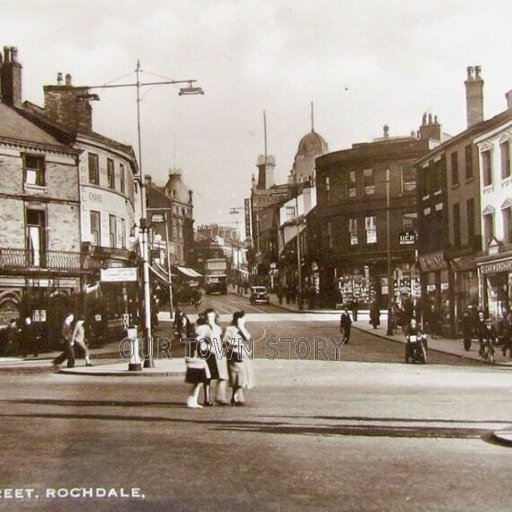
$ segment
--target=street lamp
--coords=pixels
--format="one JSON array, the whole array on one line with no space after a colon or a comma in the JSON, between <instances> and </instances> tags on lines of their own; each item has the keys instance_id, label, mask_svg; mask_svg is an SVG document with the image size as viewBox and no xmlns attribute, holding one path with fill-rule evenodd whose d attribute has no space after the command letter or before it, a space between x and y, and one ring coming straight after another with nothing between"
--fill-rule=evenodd
<instances>
[{"instance_id":1,"label":"street lamp","mask_svg":"<svg viewBox=\"0 0 512 512\"><path fill-rule=\"evenodd\" d=\"M153 340L151 334L151 312L150 293L149 270L148 239L148 234L150 227L147 217L146 190L142 169L141 123L140 108L141 99L140 92L141 87L163 85L189 84L179 89L179 95L189 95L204 94L203 88L194 86L196 80L170 80L140 83L140 77L141 67L139 59L135 70L136 76L136 83L111 84L98 86L86 86L87 89L98 89L117 88L136 87L137 117L137 129L139 172L136 178L140 186L141 210L140 226L142 235L141 240L143 267L144 312L143 336L146 341L146 351L144 363L144 368L150 368L154 367L153 354Z\"/></svg>"}]
</instances>

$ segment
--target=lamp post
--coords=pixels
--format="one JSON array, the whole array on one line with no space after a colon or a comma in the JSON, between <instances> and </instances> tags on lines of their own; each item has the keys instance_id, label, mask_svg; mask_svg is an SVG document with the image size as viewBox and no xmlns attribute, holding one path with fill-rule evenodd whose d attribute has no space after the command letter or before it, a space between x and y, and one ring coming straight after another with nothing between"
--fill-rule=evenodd
<instances>
[{"instance_id":1,"label":"lamp post","mask_svg":"<svg viewBox=\"0 0 512 512\"><path fill-rule=\"evenodd\" d=\"M143 264L144 315L143 332L143 336L146 341L146 349L144 364L145 369L154 367L153 354L153 340L151 334L151 315L149 269L148 240L148 234L150 227L147 217L146 192L142 169L141 119L140 110L141 97L140 92L140 88L148 86L188 84L188 86L180 88L179 95L191 95L204 94L203 88L193 85L197 80L169 80L141 83L140 78L141 67L139 59L135 70L136 76L136 82L132 83L115 84L111 84L96 86L86 86L87 89L102 89L136 87L138 156L139 164L139 171L136 177L140 187L141 207L141 211L140 226L142 235L141 238L141 248Z\"/></svg>"},{"instance_id":2,"label":"lamp post","mask_svg":"<svg viewBox=\"0 0 512 512\"><path fill-rule=\"evenodd\" d=\"M387 327L386 335L393 335L392 303L393 293L393 287L391 267L391 252L390 229L390 171L388 167L386 170L386 223L387 245L387 268L388 290L388 304Z\"/></svg>"},{"instance_id":3,"label":"lamp post","mask_svg":"<svg viewBox=\"0 0 512 512\"><path fill-rule=\"evenodd\" d=\"M237 217L236 224L236 239L232 245L233 255L233 264L234 262L234 245L236 241L236 261L237 279L241 279L240 270L240 256L238 240L239 235L238 230L238 226L239 222ZM234 215L238 215L241 211L246 209L243 207L230 207L230 214ZM237 286L241 286L241 284L237 284Z\"/></svg>"},{"instance_id":4,"label":"lamp post","mask_svg":"<svg viewBox=\"0 0 512 512\"><path fill-rule=\"evenodd\" d=\"M172 208L151 208L147 207L147 211L164 211L165 232L166 254L166 258L168 277L169 308L169 312L170 320L173 321L173 301L172 282L172 278L170 256L170 248L169 250L170 242L169 231L168 212L172 212Z\"/></svg>"}]
</instances>

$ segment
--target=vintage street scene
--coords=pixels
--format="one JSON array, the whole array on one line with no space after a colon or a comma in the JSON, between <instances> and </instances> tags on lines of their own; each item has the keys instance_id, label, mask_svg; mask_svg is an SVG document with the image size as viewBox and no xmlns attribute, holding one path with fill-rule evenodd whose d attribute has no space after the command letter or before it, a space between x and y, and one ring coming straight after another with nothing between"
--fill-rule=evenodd
<instances>
[{"instance_id":1,"label":"vintage street scene","mask_svg":"<svg viewBox=\"0 0 512 512\"><path fill-rule=\"evenodd\" d=\"M508 24L512 8L504 1L428 2L272 1L76 0L0 0L0 434L3 448L0 476L0 510L33 511L505 511L510 509L509 475L512 469L512 77L506 64L512 49Z\"/></svg>"}]
</instances>

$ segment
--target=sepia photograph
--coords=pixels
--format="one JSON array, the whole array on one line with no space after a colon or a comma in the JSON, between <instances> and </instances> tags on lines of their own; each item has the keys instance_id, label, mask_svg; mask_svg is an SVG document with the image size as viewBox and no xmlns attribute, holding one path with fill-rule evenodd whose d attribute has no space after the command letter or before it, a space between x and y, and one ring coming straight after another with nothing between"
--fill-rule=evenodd
<instances>
[{"instance_id":1,"label":"sepia photograph","mask_svg":"<svg viewBox=\"0 0 512 512\"><path fill-rule=\"evenodd\" d=\"M183 512L490 512L511 510L508 481L512 468L512 73L511 2L502 0L111 0L0 0L0 437L2 444L0 511Z\"/></svg>"}]
</instances>

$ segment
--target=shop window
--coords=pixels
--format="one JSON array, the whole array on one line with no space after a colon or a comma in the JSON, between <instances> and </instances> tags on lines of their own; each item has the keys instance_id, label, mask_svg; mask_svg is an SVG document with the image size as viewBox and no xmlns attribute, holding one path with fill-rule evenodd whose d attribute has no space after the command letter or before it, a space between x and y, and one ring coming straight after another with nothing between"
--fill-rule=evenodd
<instances>
[{"instance_id":1,"label":"shop window","mask_svg":"<svg viewBox=\"0 0 512 512\"><path fill-rule=\"evenodd\" d=\"M93 153L88 153L88 164L89 182L90 184L99 185L99 172L98 155Z\"/></svg>"},{"instance_id":2,"label":"shop window","mask_svg":"<svg viewBox=\"0 0 512 512\"><path fill-rule=\"evenodd\" d=\"M502 179L509 178L511 174L510 163L510 144L508 139L500 144L501 162L501 167Z\"/></svg>"},{"instance_id":3,"label":"shop window","mask_svg":"<svg viewBox=\"0 0 512 512\"><path fill-rule=\"evenodd\" d=\"M482 167L483 185L484 187L492 185L492 168L491 151L487 150L481 153L482 161Z\"/></svg>"},{"instance_id":4,"label":"shop window","mask_svg":"<svg viewBox=\"0 0 512 512\"><path fill-rule=\"evenodd\" d=\"M365 217L365 222L366 242L368 244L372 244L377 243L376 216Z\"/></svg>"},{"instance_id":5,"label":"shop window","mask_svg":"<svg viewBox=\"0 0 512 512\"><path fill-rule=\"evenodd\" d=\"M459 178L458 159L458 155L457 151L456 151L451 154L451 174L452 186L458 185L459 183Z\"/></svg>"},{"instance_id":6,"label":"shop window","mask_svg":"<svg viewBox=\"0 0 512 512\"><path fill-rule=\"evenodd\" d=\"M91 240L91 244L95 246L100 246L101 244L100 212L96 211L90 211L90 218Z\"/></svg>"},{"instance_id":7,"label":"shop window","mask_svg":"<svg viewBox=\"0 0 512 512\"><path fill-rule=\"evenodd\" d=\"M45 186L45 161L44 156L33 155L23 154L24 178L24 182L28 185Z\"/></svg>"},{"instance_id":8,"label":"shop window","mask_svg":"<svg viewBox=\"0 0 512 512\"><path fill-rule=\"evenodd\" d=\"M107 158L107 178L108 188L114 190L115 188L115 177L114 162L111 158Z\"/></svg>"},{"instance_id":9,"label":"shop window","mask_svg":"<svg viewBox=\"0 0 512 512\"><path fill-rule=\"evenodd\" d=\"M357 219L353 218L349 220L349 229L350 241L350 245L357 245L358 243L357 221Z\"/></svg>"}]
</instances>

